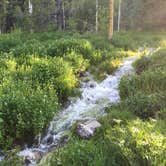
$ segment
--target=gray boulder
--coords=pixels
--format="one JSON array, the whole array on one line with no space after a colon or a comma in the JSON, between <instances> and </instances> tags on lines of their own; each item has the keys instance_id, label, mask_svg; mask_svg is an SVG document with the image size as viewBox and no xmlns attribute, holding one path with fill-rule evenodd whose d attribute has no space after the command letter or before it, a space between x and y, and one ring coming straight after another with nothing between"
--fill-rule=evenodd
<instances>
[{"instance_id":1,"label":"gray boulder","mask_svg":"<svg viewBox=\"0 0 166 166\"><path fill-rule=\"evenodd\" d=\"M101 127L101 125L98 121L94 120L90 120L92 121L87 121L83 123L79 123L77 127L76 131L79 136L84 139L88 139L93 136L97 128Z\"/></svg>"}]
</instances>

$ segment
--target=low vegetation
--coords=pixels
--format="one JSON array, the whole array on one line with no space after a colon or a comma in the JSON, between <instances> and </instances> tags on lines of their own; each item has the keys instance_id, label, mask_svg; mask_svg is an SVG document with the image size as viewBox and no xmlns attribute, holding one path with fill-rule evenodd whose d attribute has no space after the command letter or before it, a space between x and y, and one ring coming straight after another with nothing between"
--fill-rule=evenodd
<instances>
[{"instance_id":1,"label":"low vegetation","mask_svg":"<svg viewBox=\"0 0 166 166\"><path fill-rule=\"evenodd\" d=\"M87 34L82 35L76 34L68 34L54 33L33 34L27 35L19 31L14 33L0 36L0 134L0 147L7 150L26 143L31 144L36 136L44 131L48 126L49 122L62 105L66 102L68 97L73 95L79 84L82 73L89 69L94 74L97 80L104 79L107 74L112 74L119 66L123 58L137 54L141 41L143 46L149 46L155 35L150 38L144 35L140 39L136 34L123 32L115 35L111 43L104 37ZM161 46L164 47L154 54L152 58L142 57L134 64L137 74L131 78L126 76L122 79L119 88L122 100L120 104L107 109L108 115L100 120L102 124L102 128L98 130L96 136L91 140L81 140L73 133L70 137L67 145L51 154L41 162L40 166L51 165L101 165L105 166L110 165L137 165L165 165L164 153L166 146L164 141L165 113L166 106L165 103L166 95L165 82L166 78L165 71L165 56L166 52L163 38L157 34L156 40L153 44L157 47ZM22 161L16 157L12 157L10 150L6 160L0 163L4 166L17 163L17 166L22 165Z\"/></svg>"}]
</instances>

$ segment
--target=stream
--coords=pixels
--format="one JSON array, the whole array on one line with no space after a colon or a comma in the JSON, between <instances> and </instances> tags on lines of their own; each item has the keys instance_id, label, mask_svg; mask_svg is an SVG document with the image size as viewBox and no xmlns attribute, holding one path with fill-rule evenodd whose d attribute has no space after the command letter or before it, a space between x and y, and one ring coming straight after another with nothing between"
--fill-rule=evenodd
<instances>
[{"instance_id":1,"label":"stream","mask_svg":"<svg viewBox=\"0 0 166 166\"><path fill-rule=\"evenodd\" d=\"M122 77L127 74L134 74L134 69L132 64L139 56L132 56L124 59L124 60L118 70L112 75L107 75L106 79L99 83L93 80L93 76L88 73L86 73L85 79L89 80L86 82L82 81L80 90L81 92L81 97L73 98L69 99L70 103L68 106L57 113L51 122L47 132L45 136L41 140L39 137L39 143L37 147L35 146L30 148L26 148L18 153L19 156L23 156L23 157L28 160L27 166L32 166L36 165L36 154L43 156L57 147L61 143L61 139L74 123L78 121L96 119L105 115L105 108L109 106L113 103L116 103L120 101L120 98L118 90L118 85ZM149 55L151 51L147 54Z\"/></svg>"}]
</instances>

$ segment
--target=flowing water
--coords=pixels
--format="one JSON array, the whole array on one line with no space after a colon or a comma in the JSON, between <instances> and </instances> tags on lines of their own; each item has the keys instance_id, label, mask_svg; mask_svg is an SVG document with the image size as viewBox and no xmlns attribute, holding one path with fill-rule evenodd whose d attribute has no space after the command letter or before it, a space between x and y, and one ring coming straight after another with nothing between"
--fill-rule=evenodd
<instances>
[{"instance_id":1,"label":"flowing water","mask_svg":"<svg viewBox=\"0 0 166 166\"><path fill-rule=\"evenodd\" d=\"M123 76L127 74L132 74L134 71L132 65L133 61L135 61L137 57L138 56L131 56L133 57L126 58L119 69L113 74L115 75L108 75L105 80L98 84L88 72L86 77L88 77L89 81L85 82L83 82L81 87L80 89L81 93L81 97L79 98L71 99L71 101L70 105L66 108L65 108L57 114L55 115L54 119L50 122L50 126L46 135L41 141L38 147L36 148L27 148L19 153L20 156L28 157L32 160L30 165L35 165L35 161L34 152L39 151L45 154L46 153L53 147L55 147L59 142L61 138L64 134L75 122L79 120L90 119L95 119L104 115L105 114L104 109L113 103L117 103L120 99L119 93L118 90L118 86L119 82L122 77Z\"/></svg>"},{"instance_id":2,"label":"flowing water","mask_svg":"<svg viewBox=\"0 0 166 166\"><path fill-rule=\"evenodd\" d=\"M81 97L77 98L72 98L68 107L63 109L59 113L55 115L54 119L50 122L50 126L47 133L44 138L40 140L39 138L39 143L38 147L26 148L17 155L27 158L32 162L28 164L28 166L32 166L36 164L36 152L42 154L42 156L47 153L60 144L60 140L73 124L77 121L87 119L85 120L96 119L106 114L105 113L104 111L106 107L107 107L113 103L115 103L119 102L120 98L118 90L118 85L122 77L127 74L133 74L134 70L132 66L132 64L137 58L137 56L133 56L131 57L125 58L118 70L113 74L115 75L108 75L105 80L99 83L95 81L94 80L92 76L88 73L86 75L89 81L85 82L83 82L80 89L81 93Z\"/></svg>"}]
</instances>

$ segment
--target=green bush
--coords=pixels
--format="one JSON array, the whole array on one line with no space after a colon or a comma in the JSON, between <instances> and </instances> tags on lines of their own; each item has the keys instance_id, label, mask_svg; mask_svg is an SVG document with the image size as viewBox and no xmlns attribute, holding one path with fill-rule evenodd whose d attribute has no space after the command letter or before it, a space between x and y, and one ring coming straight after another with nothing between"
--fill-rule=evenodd
<instances>
[{"instance_id":1,"label":"green bush","mask_svg":"<svg viewBox=\"0 0 166 166\"><path fill-rule=\"evenodd\" d=\"M71 66L61 58L53 58L47 59L45 58L41 59L41 58L39 59L34 61L31 67L31 71L32 70L30 74L31 74L33 82L37 82L43 87L46 85L52 85L56 90L60 101L62 101L62 98L65 99L69 96L73 88L76 87L77 83L77 79L73 72L73 70Z\"/></svg>"},{"instance_id":2,"label":"green bush","mask_svg":"<svg viewBox=\"0 0 166 166\"><path fill-rule=\"evenodd\" d=\"M161 48L163 49L160 49L155 53L151 56L153 57L146 57L144 56L139 59L134 63L134 67L135 67L137 73L140 74L144 71L148 70L152 70L161 69L165 71L166 69L166 48Z\"/></svg>"},{"instance_id":3,"label":"green bush","mask_svg":"<svg viewBox=\"0 0 166 166\"><path fill-rule=\"evenodd\" d=\"M119 85L120 95L122 99L126 98L130 96L133 96L136 91L141 91L146 94L149 94L157 92L166 92L166 87L165 89L166 81L166 73L159 69L157 70L144 72L140 75L136 75L131 78L126 77L126 76L122 78Z\"/></svg>"},{"instance_id":4,"label":"green bush","mask_svg":"<svg viewBox=\"0 0 166 166\"><path fill-rule=\"evenodd\" d=\"M0 119L2 119L2 127L1 131L2 135L0 146L9 146L9 148L11 144L15 143L20 140L21 141L26 142L32 141L35 136L40 133L44 130L46 126L52 118L58 107L58 102L55 90L54 89L50 87L43 89L39 88L38 86L35 90L31 88L31 87L28 82L24 82L20 81L22 82L15 82L17 83L12 82L12 84L10 83L3 84L1 88L0 103ZM12 143L9 145L7 144Z\"/></svg>"},{"instance_id":5,"label":"green bush","mask_svg":"<svg viewBox=\"0 0 166 166\"><path fill-rule=\"evenodd\" d=\"M18 149L14 149L11 151L7 152L6 157L5 155L5 160L2 160L0 163L1 166L23 166L24 162L22 158L21 158L17 155L18 151Z\"/></svg>"},{"instance_id":6,"label":"green bush","mask_svg":"<svg viewBox=\"0 0 166 166\"><path fill-rule=\"evenodd\" d=\"M37 56L24 56L4 58L0 60L1 74L1 88L0 95L1 93L0 102L0 117L1 121L0 136L1 147L11 148L10 145L15 144L20 144L23 142L27 142L32 141L34 137L42 131L53 117L54 113L57 111L58 101L62 103L69 96L77 85L77 79L76 74L85 70L88 64L88 61L84 60L82 56L77 54L73 52L73 53L64 56L64 59L59 57L40 58Z\"/></svg>"},{"instance_id":7,"label":"green bush","mask_svg":"<svg viewBox=\"0 0 166 166\"><path fill-rule=\"evenodd\" d=\"M144 56L142 57L134 63L134 67L136 68L136 72L137 74L141 74L143 71L147 70L148 67L150 62L149 63L150 59L147 57Z\"/></svg>"},{"instance_id":8,"label":"green bush","mask_svg":"<svg viewBox=\"0 0 166 166\"><path fill-rule=\"evenodd\" d=\"M71 68L72 67L75 74L78 74L85 71L89 66L89 60L85 59L84 59L82 55L74 52L71 52L71 53L64 55L63 59L70 64Z\"/></svg>"},{"instance_id":9,"label":"green bush","mask_svg":"<svg viewBox=\"0 0 166 166\"><path fill-rule=\"evenodd\" d=\"M47 164L49 166L57 165L62 166L66 166L64 165L71 166L79 166L77 165L84 166L108 166L112 165L113 166L117 166L125 164L126 166L130 165L126 157L122 152L119 146L113 143L108 139L105 139L101 140L101 139L94 141L84 141L78 140L73 138L72 142L66 147L62 149L60 149L56 152L54 153L45 160L41 162L40 166L43 166Z\"/></svg>"},{"instance_id":10,"label":"green bush","mask_svg":"<svg viewBox=\"0 0 166 166\"><path fill-rule=\"evenodd\" d=\"M35 55L46 56L47 54L47 50L44 44L35 39L31 39L33 40L29 40L22 44L20 44L16 47L12 49L11 50L12 54L16 57L28 55Z\"/></svg>"},{"instance_id":11,"label":"green bush","mask_svg":"<svg viewBox=\"0 0 166 166\"><path fill-rule=\"evenodd\" d=\"M37 56L23 56L16 58L14 58L6 59L4 63L4 68L0 71L2 71L2 75L1 76L3 81L3 79L7 79L15 81L28 81L31 86L35 89L37 84L38 85L42 88L53 86L54 88L57 92L58 97L62 102L62 98L65 99L70 95L72 91L77 85L77 78L74 72L80 72L85 70L88 64L86 60L83 59L81 55L79 57L81 58L76 61L76 57L71 57L73 56L72 54L66 56L66 60L62 60L64 59L59 57L49 58L40 58ZM69 61L70 58L70 63Z\"/></svg>"},{"instance_id":12,"label":"green bush","mask_svg":"<svg viewBox=\"0 0 166 166\"><path fill-rule=\"evenodd\" d=\"M82 55L87 58L90 56L91 56L92 52L92 46L88 40L80 39L71 38L67 39L61 39L53 41L48 41L46 45L47 53L47 55L54 57L55 56L62 56L66 54L71 53L73 51L77 53Z\"/></svg>"},{"instance_id":13,"label":"green bush","mask_svg":"<svg viewBox=\"0 0 166 166\"><path fill-rule=\"evenodd\" d=\"M150 117L156 118L160 116L161 112L162 109L166 108L166 102L165 104L166 98L166 97L165 93L155 93L147 95L142 92L137 92L132 96L130 96L126 99L122 101L122 107L124 107L135 114L136 115L143 119L146 119Z\"/></svg>"},{"instance_id":14,"label":"green bush","mask_svg":"<svg viewBox=\"0 0 166 166\"><path fill-rule=\"evenodd\" d=\"M115 33L112 39L112 44L116 47L123 48L125 50L136 50L137 48L136 42L135 42L130 34L125 32L121 32L119 33Z\"/></svg>"},{"instance_id":15,"label":"green bush","mask_svg":"<svg viewBox=\"0 0 166 166\"><path fill-rule=\"evenodd\" d=\"M10 52L10 49L16 47L18 45L22 44L21 35L23 35L19 32L14 32L16 33L1 35L0 38L0 52Z\"/></svg>"},{"instance_id":16,"label":"green bush","mask_svg":"<svg viewBox=\"0 0 166 166\"><path fill-rule=\"evenodd\" d=\"M82 55L86 58L90 58L91 57L93 52L92 50L92 46L88 40L72 38L61 38L63 39L55 40L50 40L42 42L39 42L39 40L33 39L29 40L22 44L20 44L16 47L12 49L11 50L14 56L19 56L32 55L45 56L49 56L53 57L62 56L68 54L69 54L74 51L75 52Z\"/></svg>"},{"instance_id":17,"label":"green bush","mask_svg":"<svg viewBox=\"0 0 166 166\"><path fill-rule=\"evenodd\" d=\"M166 76L165 67L166 63L165 58L166 51L165 49L161 49L154 54L150 57L142 57L138 60L135 62L134 66L136 70L139 75L134 75L136 76L130 77L126 76L121 79L119 86L120 94L122 101L122 107L124 107L133 112L140 117L145 119L151 117L156 117L160 115L160 117L166 115L164 111L166 107L165 100L166 102L166 86L165 88L166 82Z\"/></svg>"}]
</instances>

